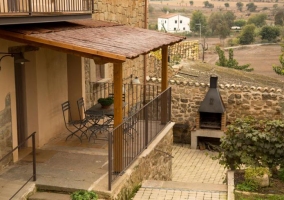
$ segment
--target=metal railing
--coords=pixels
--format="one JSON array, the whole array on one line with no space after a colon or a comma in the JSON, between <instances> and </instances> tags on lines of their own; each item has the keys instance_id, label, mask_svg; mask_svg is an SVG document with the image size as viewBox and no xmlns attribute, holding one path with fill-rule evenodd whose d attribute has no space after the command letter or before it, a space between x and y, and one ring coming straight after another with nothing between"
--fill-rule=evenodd
<instances>
[{"instance_id":1,"label":"metal railing","mask_svg":"<svg viewBox=\"0 0 284 200\"><path fill-rule=\"evenodd\" d=\"M20 144L8 153L2 158L0 159L0 163L1 162L10 156L13 152L26 143L26 141L30 138L32 138L32 147L33 163L33 174L19 189L14 193L10 199L10 200L14 198L27 183L32 179L34 180L32 181L36 181L36 159L35 142L35 136L36 132L34 132L29 136Z\"/></svg>"},{"instance_id":2,"label":"metal railing","mask_svg":"<svg viewBox=\"0 0 284 200\"><path fill-rule=\"evenodd\" d=\"M156 85L150 85L130 84L123 84L123 95L122 99L125 104L123 111L124 117L128 116L129 113L133 107L134 106L139 106L137 107L144 105L148 102L155 98L160 93L161 89L161 87ZM99 83L101 84L97 84L92 88L94 88L93 93L92 102L96 102L99 98L105 98L113 95L114 94L114 90L113 83ZM92 105L88 105L89 108Z\"/></svg>"},{"instance_id":3,"label":"metal railing","mask_svg":"<svg viewBox=\"0 0 284 200\"><path fill-rule=\"evenodd\" d=\"M60 12L64 13L73 12L93 12L94 6L94 0L0 0L0 14L25 14L25 13L30 15L40 13L51 13Z\"/></svg>"},{"instance_id":4,"label":"metal railing","mask_svg":"<svg viewBox=\"0 0 284 200\"><path fill-rule=\"evenodd\" d=\"M122 175L125 171L137 158L148 146L156 137L167 125L171 120L171 88L164 91L155 98L142 107L138 109L126 118L123 123L118 126L114 128L112 132L109 132L108 140L109 170L109 182L108 189L111 190L111 185L118 177ZM136 109L134 105L134 110Z\"/></svg>"}]
</instances>

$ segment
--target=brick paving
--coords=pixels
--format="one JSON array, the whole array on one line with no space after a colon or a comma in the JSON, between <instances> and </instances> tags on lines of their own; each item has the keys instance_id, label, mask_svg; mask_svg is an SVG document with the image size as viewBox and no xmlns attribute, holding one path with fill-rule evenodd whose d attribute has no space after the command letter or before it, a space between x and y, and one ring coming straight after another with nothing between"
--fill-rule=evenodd
<instances>
[{"instance_id":1,"label":"brick paving","mask_svg":"<svg viewBox=\"0 0 284 200\"><path fill-rule=\"evenodd\" d=\"M150 183L143 184L133 199L134 200L204 200L227 200L227 191L225 191L226 185L224 182L227 170L219 164L217 160L214 160L209 156L215 154L209 151L192 150L189 145L180 145L174 144L173 149L173 166L172 164L173 173L172 182L168 182L167 186L163 186L156 183L151 185ZM177 189L177 185L185 185ZM223 188L219 190L215 188Z\"/></svg>"}]
</instances>

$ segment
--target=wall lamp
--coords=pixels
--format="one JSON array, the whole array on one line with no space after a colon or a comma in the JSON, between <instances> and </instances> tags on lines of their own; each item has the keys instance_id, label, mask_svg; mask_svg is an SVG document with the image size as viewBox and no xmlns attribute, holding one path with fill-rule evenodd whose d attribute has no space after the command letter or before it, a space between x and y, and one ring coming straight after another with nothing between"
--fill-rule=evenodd
<instances>
[{"instance_id":1,"label":"wall lamp","mask_svg":"<svg viewBox=\"0 0 284 200\"><path fill-rule=\"evenodd\" d=\"M6 54L4 55L0 58L0 71L1 69L1 62L4 57L8 57L8 56L12 57L16 57L15 58L14 62L20 64L24 64L25 62L29 62L29 60L25 59L22 52L18 53L10 53L0 52L0 54Z\"/></svg>"}]
</instances>

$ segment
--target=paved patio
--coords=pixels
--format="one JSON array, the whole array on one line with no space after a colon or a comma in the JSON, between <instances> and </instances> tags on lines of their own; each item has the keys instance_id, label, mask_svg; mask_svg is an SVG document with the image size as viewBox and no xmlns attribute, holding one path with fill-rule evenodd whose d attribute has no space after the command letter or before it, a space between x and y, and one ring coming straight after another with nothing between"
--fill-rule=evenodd
<instances>
[{"instance_id":1,"label":"paved patio","mask_svg":"<svg viewBox=\"0 0 284 200\"><path fill-rule=\"evenodd\" d=\"M208 151L192 150L189 145L182 145L174 144L173 149L173 174L172 181L148 181L144 182L134 198L134 200L145 200L149 199L162 200L227 200L227 186L224 182L227 170L219 164L217 160L212 160L210 156L215 153Z\"/></svg>"}]
</instances>

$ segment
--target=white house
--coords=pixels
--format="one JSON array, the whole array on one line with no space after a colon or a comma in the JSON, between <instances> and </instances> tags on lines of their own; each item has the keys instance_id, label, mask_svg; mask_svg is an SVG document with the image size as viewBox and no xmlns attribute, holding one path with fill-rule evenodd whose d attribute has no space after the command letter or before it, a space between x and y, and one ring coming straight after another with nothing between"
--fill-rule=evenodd
<instances>
[{"instance_id":1,"label":"white house","mask_svg":"<svg viewBox=\"0 0 284 200\"><path fill-rule=\"evenodd\" d=\"M178 14L170 14L168 13L164 15L159 17L158 20L158 30L161 31L165 31L170 33L174 33L179 32L177 33L186 32L190 32L190 18L182 16Z\"/></svg>"}]
</instances>

